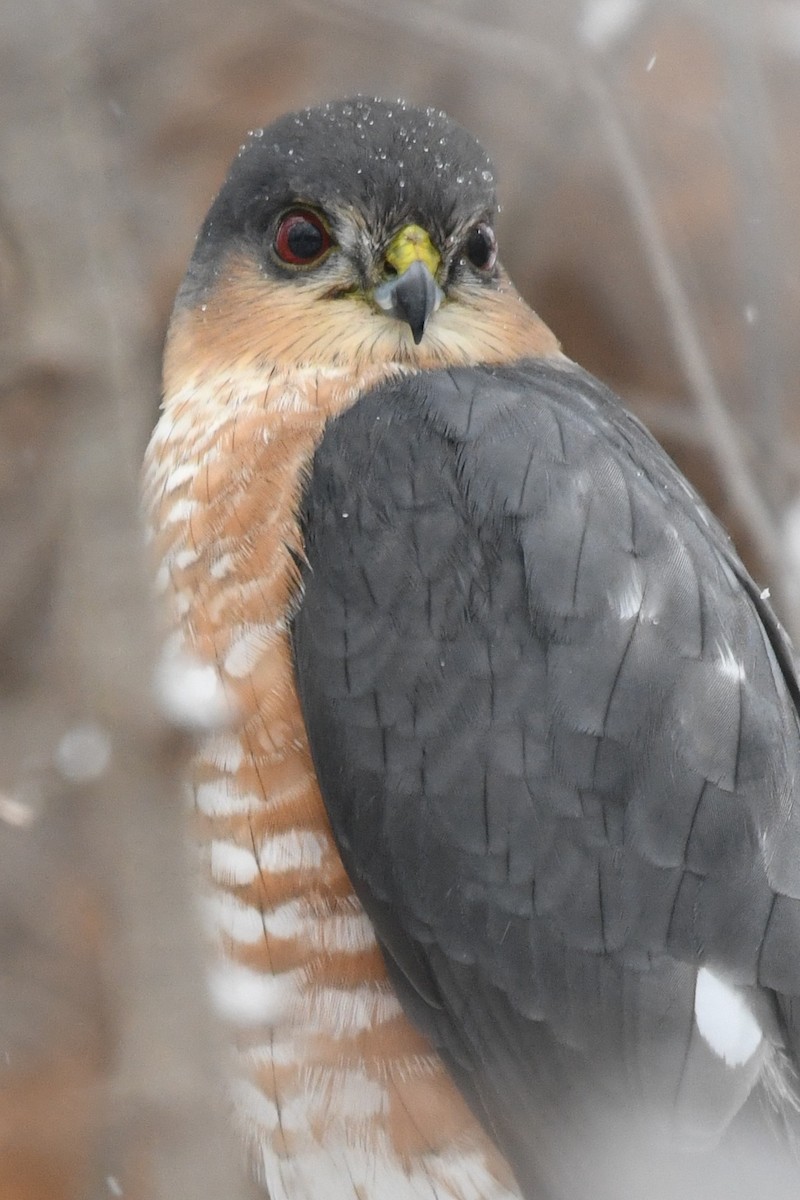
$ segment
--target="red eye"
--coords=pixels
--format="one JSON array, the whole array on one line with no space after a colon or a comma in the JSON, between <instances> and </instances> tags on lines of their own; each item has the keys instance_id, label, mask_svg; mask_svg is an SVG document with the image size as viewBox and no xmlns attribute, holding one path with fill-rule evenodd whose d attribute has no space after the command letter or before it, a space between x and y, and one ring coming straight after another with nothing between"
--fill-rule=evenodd
<instances>
[{"instance_id":1,"label":"red eye","mask_svg":"<svg viewBox=\"0 0 800 1200\"><path fill-rule=\"evenodd\" d=\"M275 252L282 261L294 265L308 265L318 260L328 251L332 244L332 239L324 223L319 215L312 211L304 209L299 209L286 214L281 220L276 233L274 243Z\"/></svg>"}]
</instances>

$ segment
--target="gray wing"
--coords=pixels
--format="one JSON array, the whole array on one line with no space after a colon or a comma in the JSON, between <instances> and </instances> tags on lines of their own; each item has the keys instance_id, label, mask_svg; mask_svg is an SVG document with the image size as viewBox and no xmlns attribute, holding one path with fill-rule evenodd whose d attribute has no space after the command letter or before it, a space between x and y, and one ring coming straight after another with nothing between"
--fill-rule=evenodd
<instances>
[{"instance_id":1,"label":"gray wing","mask_svg":"<svg viewBox=\"0 0 800 1200\"><path fill-rule=\"evenodd\" d=\"M787 641L718 525L663 451L598 382L572 365L531 364L427 373L380 388L330 424L316 455L304 503L307 563L293 637L298 685L320 785L345 864L373 921L403 1004L444 1055L462 1091L505 1151L528 1193L604 1196L597 1165L631 1142L713 1143L762 1084L788 1099L798 1052L800 968L800 813L795 802L800 755L797 684ZM582 1141L581 1168L566 1166L576 1138Z\"/></svg>"}]
</instances>

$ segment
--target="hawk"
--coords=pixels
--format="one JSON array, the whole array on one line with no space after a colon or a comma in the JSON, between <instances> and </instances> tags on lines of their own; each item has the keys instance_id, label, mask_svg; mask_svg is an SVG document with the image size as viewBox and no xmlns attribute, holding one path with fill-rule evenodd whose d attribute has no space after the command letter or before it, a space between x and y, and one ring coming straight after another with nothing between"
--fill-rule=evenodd
<instances>
[{"instance_id":1,"label":"hawk","mask_svg":"<svg viewBox=\"0 0 800 1200\"><path fill-rule=\"evenodd\" d=\"M220 950L213 995L235 1030L237 1120L272 1200L545 1200L798 1195L800 1168L794 1154L800 1051L800 694L788 640L719 525L661 448L606 388L563 355L555 337L516 292L496 254L494 168L473 138L439 111L360 98L294 113L249 134L205 220L174 309L165 355L163 412L146 455L145 496L162 586L181 646L218 673L236 717L199 741L191 775L207 915Z\"/></svg>"}]
</instances>

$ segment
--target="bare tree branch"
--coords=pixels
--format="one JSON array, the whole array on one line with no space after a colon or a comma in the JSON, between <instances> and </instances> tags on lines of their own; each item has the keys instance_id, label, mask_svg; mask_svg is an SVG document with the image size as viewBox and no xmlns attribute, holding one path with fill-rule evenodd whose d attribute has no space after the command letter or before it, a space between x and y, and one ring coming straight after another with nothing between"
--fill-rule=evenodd
<instances>
[{"instance_id":1,"label":"bare tree branch","mask_svg":"<svg viewBox=\"0 0 800 1200\"><path fill-rule=\"evenodd\" d=\"M642 243L672 334L673 342L699 412L707 428L709 449L719 469L727 491L743 523L759 547L771 577L777 584L782 574L782 547L773 516L760 489L752 477L741 446L740 438L726 406L700 338L686 291L681 281L653 199L621 117L607 87L595 71L587 67L582 80L600 123Z\"/></svg>"},{"instance_id":2,"label":"bare tree branch","mask_svg":"<svg viewBox=\"0 0 800 1200\"><path fill-rule=\"evenodd\" d=\"M757 33L760 23L750 2L739 0L720 6L706 0L706 22L716 37L724 64L727 101L721 119L732 161L733 198L739 235L731 249L740 266L743 289L743 330L746 342L753 425L752 434L761 464L774 464L775 447L781 443L785 428L787 380L784 349L787 339L784 277L787 266L788 240L777 187L770 184L778 178L778 158ZM762 486L775 514L786 505L789 481L782 471L762 471Z\"/></svg>"}]
</instances>

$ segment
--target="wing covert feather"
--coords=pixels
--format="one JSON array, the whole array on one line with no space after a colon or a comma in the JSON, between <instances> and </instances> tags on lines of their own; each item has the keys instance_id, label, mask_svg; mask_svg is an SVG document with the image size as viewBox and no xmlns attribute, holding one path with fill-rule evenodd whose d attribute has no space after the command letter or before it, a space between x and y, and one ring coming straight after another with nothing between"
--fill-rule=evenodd
<instances>
[{"instance_id":1,"label":"wing covert feather","mask_svg":"<svg viewBox=\"0 0 800 1200\"><path fill-rule=\"evenodd\" d=\"M716 1136L740 1108L764 1062L765 1049L738 1070L716 1061L693 1023L694 980L701 963L743 988L778 990L789 1053L797 1059L796 1012L800 990L800 819L795 798L800 762L796 684L788 643L717 523L660 448L604 387L574 366L534 363L508 368L427 373L382 386L330 424L314 459L303 510L308 563L293 634L298 684L321 788L346 867L376 927L402 999L447 1059L468 1098L533 1189L539 1179L521 1127L551 1136L565 1107L584 1114L601 1097L619 1097L654 1121L668 1109L676 1124Z\"/></svg>"}]
</instances>

